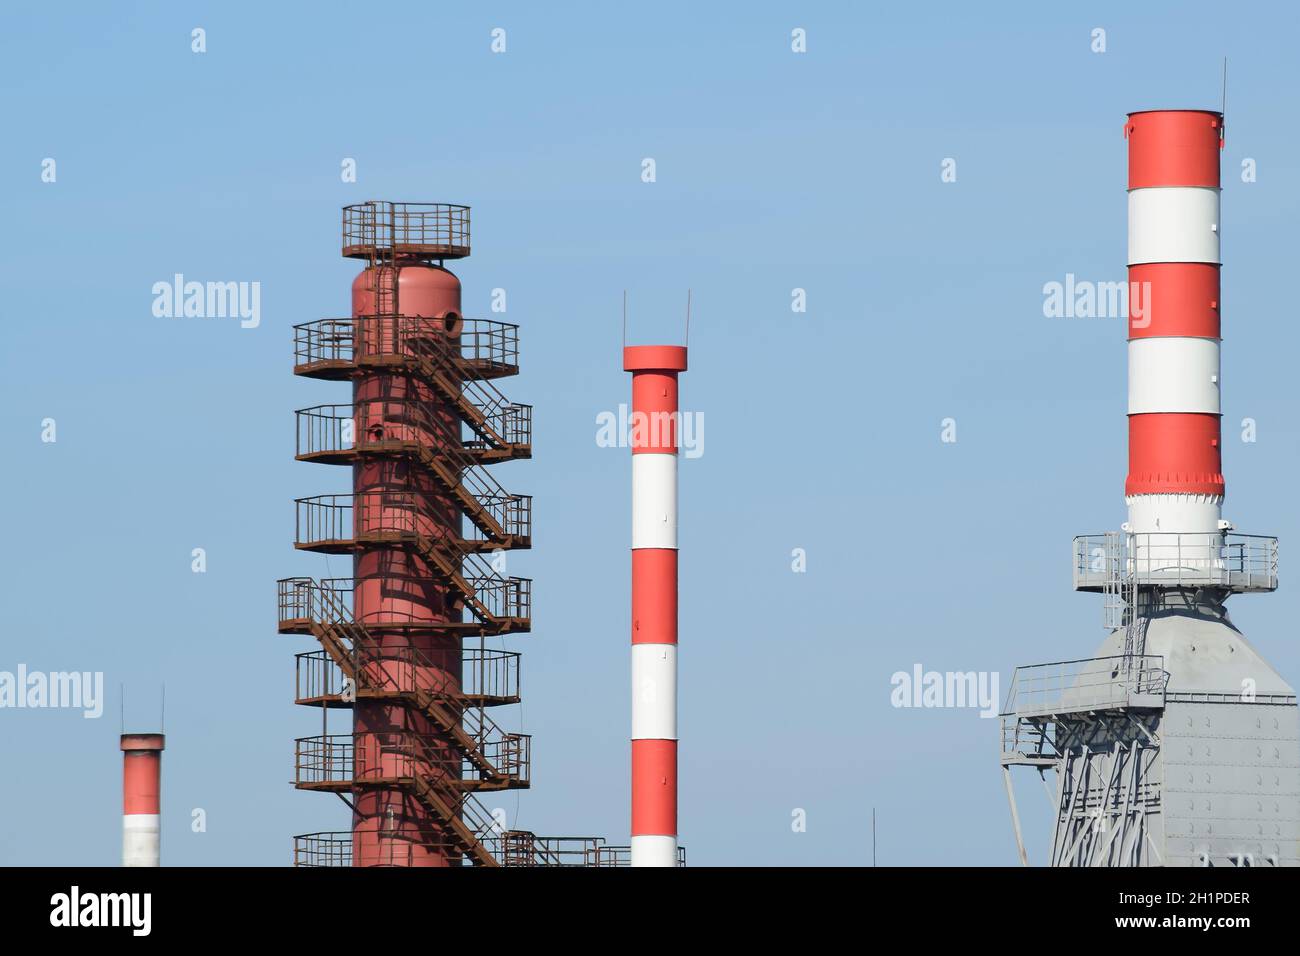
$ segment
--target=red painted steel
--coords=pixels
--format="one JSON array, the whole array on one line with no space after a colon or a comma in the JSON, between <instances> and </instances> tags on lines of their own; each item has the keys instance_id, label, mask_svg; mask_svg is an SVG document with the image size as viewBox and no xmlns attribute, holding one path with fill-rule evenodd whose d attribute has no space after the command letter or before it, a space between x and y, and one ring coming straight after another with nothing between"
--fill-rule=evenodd
<instances>
[{"instance_id":1,"label":"red painted steel","mask_svg":"<svg viewBox=\"0 0 1300 956\"><path fill-rule=\"evenodd\" d=\"M1198 110L1162 110L1130 113L1125 126L1125 135L1129 142L1129 165L1128 188L1171 186L1219 187L1220 183L1219 153L1223 142L1223 119L1221 113Z\"/></svg>"},{"instance_id":2,"label":"red painted steel","mask_svg":"<svg viewBox=\"0 0 1300 956\"><path fill-rule=\"evenodd\" d=\"M121 749L124 753L123 772L123 814L160 814L161 754L164 749L164 736L160 734L126 734L121 736Z\"/></svg>"},{"instance_id":3,"label":"red painted steel","mask_svg":"<svg viewBox=\"0 0 1300 956\"><path fill-rule=\"evenodd\" d=\"M1152 263L1130 266L1129 273L1130 338L1177 336L1220 338L1220 267L1215 264L1191 263Z\"/></svg>"},{"instance_id":4,"label":"red painted steel","mask_svg":"<svg viewBox=\"0 0 1300 956\"><path fill-rule=\"evenodd\" d=\"M400 690L443 684L458 688L461 678L461 640L454 633L438 635L401 625L445 623L457 619L443 575L411 549L397 543L362 546L354 556L354 617L365 626L375 652L414 648L428 665L396 669ZM427 471L401 458L378 458L362 461L353 467L353 488L360 505L354 515L355 530L416 526L429 538L460 536L460 513ZM460 777L460 755L428 716L397 701L356 700L353 710L356 763L372 774L415 770L427 778ZM447 866L460 861L444 847L420 836L440 827L428 808L407 790L366 788L353 791L353 863L357 866L385 865L396 858L410 866ZM397 265L397 300L404 315L430 318L430 334L455 335L460 332L461 290L458 278L449 271L420 261ZM400 402L413 400L447 425L449 436L461 433L455 411L429 386L411 374L369 368L353 379L353 397L358 416L368 422L381 421L386 408L401 422ZM352 315L371 315L380 310L379 298L391 301L392 269L367 267L352 283ZM378 743L402 732L433 741L430 752L435 761L414 766L410 754L385 751ZM425 433L424 442L436 451L443 437ZM408 421L399 426L408 437L413 427ZM393 343L374 343L377 351Z\"/></svg>"},{"instance_id":5,"label":"red painted steel","mask_svg":"<svg viewBox=\"0 0 1300 956\"><path fill-rule=\"evenodd\" d=\"M1126 495L1169 493L1224 495L1225 486L1221 463L1220 419L1218 415L1189 413L1133 414L1129 419L1129 451L1130 469L1125 488Z\"/></svg>"},{"instance_id":6,"label":"red painted steel","mask_svg":"<svg viewBox=\"0 0 1300 956\"><path fill-rule=\"evenodd\" d=\"M632 550L632 643L676 644L678 601L677 588L678 552L672 549L640 548Z\"/></svg>"},{"instance_id":7,"label":"red painted steel","mask_svg":"<svg viewBox=\"0 0 1300 956\"><path fill-rule=\"evenodd\" d=\"M632 741L632 773L631 830L632 836L677 834L677 740L640 739Z\"/></svg>"},{"instance_id":8,"label":"red painted steel","mask_svg":"<svg viewBox=\"0 0 1300 956\"><path fill-rule=\"evenodd\" d=\"M687 370L687 349L682 346L644 345L624 347L624 370L629 372L660 371L683 372Z\"/></svg>"}]
</instances>

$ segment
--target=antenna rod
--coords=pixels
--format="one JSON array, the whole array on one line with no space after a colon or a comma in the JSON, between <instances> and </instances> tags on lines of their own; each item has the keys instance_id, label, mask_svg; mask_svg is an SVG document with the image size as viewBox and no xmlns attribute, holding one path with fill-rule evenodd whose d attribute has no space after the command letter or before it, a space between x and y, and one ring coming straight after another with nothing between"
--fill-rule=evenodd
<instances>
[{"instance_id":1,"label":"antenna rod","mask_svg":"<svg viewBox=\"0 0 1300 956\"><path fill-rule=\"evenodd\" d=\"M691 300L692 292L688 287L688 292L686 312L685 345L689 346L689 338L691 311Z\"/></svg>"}]
</instances>

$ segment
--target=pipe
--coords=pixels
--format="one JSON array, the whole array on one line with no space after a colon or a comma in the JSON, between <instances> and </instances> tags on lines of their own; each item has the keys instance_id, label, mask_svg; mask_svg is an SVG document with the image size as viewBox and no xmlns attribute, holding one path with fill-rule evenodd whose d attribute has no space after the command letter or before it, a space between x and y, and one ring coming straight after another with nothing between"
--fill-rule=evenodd
<instances>
[{"instance_id":1,"label":"pipe","mask_svg":"<svg viewBox=\"0 0 1300 956\"><path fill-rule=\"evenodd\" d=\"M676 866L678 854L677 833L677 479L678 375L687 369L687 348L675 346L636 346L624 348L624 370L633 373L630 445L632 449L632 611L631 866Z\"/></svg>"},{"instance_id":2,"label":"pipe","mask_svg":"<svg viewBox=\"0 0 1300 956\"><path fill-rule=\"evenodd\" d=\"M1221 460L1220 347L1220 154L1223 144L1223 114L1199 110L1162 110L1129 113L1124 132L1128 142L1129 414L1129 469L1125 491L1129 514L1128 530L1136 534L1219 532L1224 489Z\"/></svg>"},{"instance_id":3,"label":"pipe","mask_svg":"<svg viewBox=\"0 0 1300 956\"><path fill-rule=\"evenodd\" d=\"M164 749L164 734L123 734L119 741L124 755L123 772L123 845L122 866L127 867L156 867L160 865L160 790L161 754Z\"/></svg>"}]
</instances>

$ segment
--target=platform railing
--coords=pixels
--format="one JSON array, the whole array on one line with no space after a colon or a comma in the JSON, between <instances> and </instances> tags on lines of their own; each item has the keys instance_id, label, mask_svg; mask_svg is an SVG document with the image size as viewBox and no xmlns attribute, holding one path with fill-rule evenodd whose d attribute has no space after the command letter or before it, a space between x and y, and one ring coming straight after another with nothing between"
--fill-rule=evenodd
<instances>
[{"instance_id":1,"label":"platform railing","mask_svg":"<svg viewBox=\"0 0 1300 956\"><path fill-rule=\"evenodd\" d=\"M299 786L348 785L385 782L428 776L442 767L459 779L459 772L451 763L462 764L466 759L443 738L404 731L323 735L299 738L295 742L295 784ZM527 735L510 735L486 744L485 755L503 777L526 783L529 778L529 748Z\"/></svg>"},{"instance_id":2,"label":"platform railing","mask_svg":"<svg viewBox=\"0 0 1300 956\"><path fill-rule=\"evenodd\" d=\"M355 690L348 686L341 670L325 650L295 654L295 701L299 702L320 700L341 697L346 690Z\"/></svg>"},{"instance_id":3,"label":"platform railing","mask_svg":"<svg viewBox=\"0 0 1300 956\"><path fill-rule=\"evenodd\" d=\"M1075 590L1119 590L1119 580L1130 586L1152 586L1197 588L1210 587L1240 592L1276 590L1278 584L1278 541L1276 537L1220 532L1166 532L1144 533L1108 532L1074 537L1072 574Z\"/></svg>"},{"instance_id":4,"label":"platform railing","mask_svg":"<svg viewBox=\"0 0 1300 956\"><path fill-rule=\"evenodd\" d=\"M489 840L489 848L504 867L588 867L596 865L599 849L606 843L603 837L557 837L541 836L526 830L508 830Z\"/></svg>"},{"instance_id":5,"label":"platform railing","mask_svg":"<svg viewBox=\"0 0 1300 956\"><path fill-rule=\"evenodd\" d=\"M1054 725L1039 720L1023 719L1013 713L1000 715L1002 759L1006 763L1049 765L1055 762L1057 756L1054 744Z\"/></svg>"},{"instance_id":6,"label":"platform railing","mask_svg":"<svg viewBox=\"0 0 1300 956\"><path fill-rule=\"evenodd\" d=\"M496 573L488 562L478 555L470 554L465 557L465 579L474 591L476 599L491 618L499 620L531 621L531 579L518 577L504 577Z\"/></svg>"},{"instance_id":7,"label":"platform railing","mask_svg":"<svg viewBox=\"0 0 1300 956\"><path fill-rule=\"evenodd\" d=\"M398 686L421 688L432 693L464 698L473 703L483 701L485 706L513 703L520 699L519 678L520 653L486 648L471 648L463 650L459 679L431 665L426 657L413 647L354 649L353 662L369 660L373 668L382 667ZM347 687L342 671L327 651L318 650L296 654L295 699L300 701L339 697Z\"/></svg>"},{"instance_id":8,"label":"platform railing","mask_svg":"<svg viewBox=\"0 0 1300 956\"><path fill-rule=\"evenodd\" d=\"M295 740L295 777L295 786L344 785L352 781L355 750L352 734L337 734L299 738Z\"/></svg>"},{"instance_id":9,"label":"platform railing","mask_svg":"<svg viewBox=\"0 0 1300 956\"><path fill-rule=\"evenodd\" d=\"M290 577L277 580L278 623L282 625L289 622L306 621L313 620L312 598L311 589L316 585L314 579L306 577Z\"/></svg>"},{"instance_id":10,"label":"platform railing","mask_svg":"<svg viewBox=\"0 0 1300 956\"><path fill-rule=\"evenodd\" d=\"M531 446L532 438L532 418L533 406L514 402L508 402L489 409L481 409L487 426L508 444L515 446ZM467 447L493 447L492 443L480 437L474 437L466 442Z\"/></svg>"},{"instance_id":11,"label":"platform railing","mask_svg":"<svg viewBox=\"0 0 1300 956\"><path fill-rule=\"evenodd\" d=\"M519 358L518 325L491 319L469 318L459 319L459 334L448 330L446 320L419 316L366 315L354 317L330 317L297 324L294 328L295 371L301 373L323 365L355 366L363 360L400 365L413 359L417 351L427 353L430 339L436 338L449 345L453 354L472 371L489 376L517 373Z\"/></svg>"},{"instance_id":12,"label":"platform railing","mask_svg":"<svg viewBox=\"0 0 1300 956\"><path fill-rule=\"evenodd\" d=\"M296 455L301 458L325 455L338 455L364 449L368 446L379 448L389 445L423 445L432 453L449 456L457 467L467 469L479 467L472 452L488 446L479 438L463 439L459 428L432 417L422 402L389 399L373 402L360 402L356 405L340 404L317 405L295 411L296 425ZM531 406L512 405L492 422L494 430L512 445L525 446L531 444Z\"/></svg>"},{"instance_id":13,"label":"platform railing","mask_svg":"<svg viewBox=\"0 0 1300 956\"><path fill-rule=\"evenodd\" d=\"M596 848L595 862L589 865L600 867L631 867L631 846L614 846L604 845ZM683 868L686 864L686 847L678 845L676 866Z\"/></svg>"},{"instance_id":14,"label":"platform railing","mask_svg":"<svg viewBox=\"0 0 1300 956\"><path fill-rule=\"evenodd\" d=\"M493 611L495 617L528 620L531 615L531 579L499 576L486 563L473 556L465 561L477 570L486 567L490 575L471 575L466 578L481 605ZM316 579L295 579L315 588L339 610L341 618L351 622L354 612L355 579L350 578L326 578ZM415 614L386 609L381 613L371 614L355 623L365 627L435 625L440 623ZM303 598L300 592L290 596L301 606ZM310 617L304 613L297 620Z\"/></svg>"},{"instance_id":15,"label":"platform railing","mask_svg":"<svg viewBox=\"0 0 1300 956\"><path fill-rule=\"evenodd\" d=\"M352 865L352 849L353 843L351 831L329 831L295 835L293 865L297 867L347 867Z\"/></svg>"},{"instance_id":16,"label":"platform railing","mask_svg":"<svg viewBox=\"0 0 1300 956\"><path fill-rule=\"evenodd\" d=\"M464 375L465 372L476 372L475 365L467 363L459 351L449 347L445 336L431 335L427 327L412 324L401 327L399 349L402 354L415 356L423 365L426 376L435 377L442 375L458 379L460 386L459 399L468 402L483 419L483 425L492 430L494 423L508 422L513 409L525 407L515 405L486 377L479 375ZM480 437L487 442L493 435L483 433L483 426L470 420L469 425L480 432ZM504 438L498 431L497 437Z\"/></svg>"},{"instance_id":17,"label":"platform railing","mask_svg":"<svg viewBox=\"0 0 1300 956\"><path fill-rule=\"evenodd\" d=\"M470 253L470 210L468 206L439 203L415 203L380 201L369 201L342 207L343 256L368 257L376 251L400 254L404 252L449 258L462 257Z\"/></svg>"},{"instance_id":18,"label":"platform railing","mask_svg":"<svg viewBox=\"0 0 1300 956\"><path fill-rule=\"evenodd\" d=\"M461 577L472 593L471 611L477 616L497 619L528 620L531 610L531 579L500 575L490 562L467 548L460 539L438 535L442 529L432 517L431 499L421 493L407 492L369 492L359 495L320 495L296 500L296 544L303 548L347 552L359 541L382 542L410 542L422 549L444 549L453 562L459 562ZM531 521L528 512L507 511L503 515L508 533L522 534Z\"/></svg>"},{"instance_id":19,"label":"platform railing","mask_svg":"<svg viewBox=\"0 0 1300 956\"><path fill-rule=\"evenodd\" d=\"M491 776L527 783L530 778L531 760L531 736L507 731L494 721L483 706L477 705L465 695L456 675L439 666L414 647L405 647L396 651L367 645L355 648L352 653L359 679L369 689L398 694L429 693L449 722L456 724L463 743L466 736L473 744L465 755L461 774L485 774L483 763L494 772ZM417 757L422 753L432 753L437 740L407 734L399 743Z\"/></svg>"},{"instance_id":20,"label":"platform railing","mask_svg":"<svg viewBox=\"0 0 1300 956\"><path fill-rule=\"evenodd\" d=\"M477 319L463 319L460 337L460 356L466 361L478 367L493 369L518 369L519 360L518 325L495 320Z\"/></svg>"},{"instance_id":21,"label":"platform railing","mask_svg":"<svg viewBox=\"0 0 1300 956\"><path fill-rule=\"evenodd\" d=\"M1003 707L1003 716L1049 715L1137 707L1162 707L1169 676L1163 667L1163 657L1156 655L1120 655L1020 667L1015 670Z\"/></svg>"},{"instance_id":22,"label":"platform railing","mask_svg":"<svg viewBox=\"0 0 1300 956\"><path fill-rule=\"evenodd\" d=\"M502 866L523 868L544 867L628 867L632 861L629 846L608 846L602 837L539 836L528 831L499 829L488 823L479 832L485 845ZM298 867L329 867L350 866L354 864L353 835L349 830L295 835L294 865ZM410 865L414 846L406 855L398 848L398 857L374 861L379 865ZM428 844L448 845L448 841L438 833L432 831L425 839ZM686 866L686 853L684 847L678 847L677 866ZM477 818L482 821L485 817L480 813Z\"/></svg>"},{"instance_id":23,"label":"platform railing","mask_svg":"<svg viewBox=\"0 0 1300 956\"><path fill-rule=\"evenodd\" d=\"M299 738L295 742L295 786L306 788L329 786L343 788L370 783L380 785L436 775L440 770L456 780L490 779L472 759L443 738L402 731L323 735ZM529 784L531 768L529 735L503 733L493 725L493 739L478 742L477 752L492 768L499 787ZM473 730L486 734L481 721ZM474 710L480 718L485 716L482 711Z\"/></svg>"},{"instance_id":24,"label":"platform railing","mask_svg":"<svg viewBox=\"0 0 1300 956\"><path fill-rule=\"evenodd\" d=\"M523 784L528 784L531 779L531 735L505 732L481 708L465 712L464 728L476 740L478 753L496 770L500 777ZM462 776L469 777L476 773L483 776L467 755L462 765Z\"/></svg>"},{"instance_id":25,"label":"platform railing","mask_svg":"<svg viewBox=\"0 0 1300 956\"><path fill-rule=\"evenodd\" d=\"M474 526L471 540L489 540L488 532L478 526L481 521L491 531L493 521L502 533L525 539L531 535L532 497L509 493L485 467L481 466L451 427L433 418L416 402L385 402L350 405L323 405L297 410L297 456L338 456L351 451L380 451L401 448L426 456L442 479L463 490L478 504L479 512L469 515ZM384 492L386 501L394 496Z\"/></svg>"},{"instance_id":26,"label":"platform railing","mask_svg":"<svg viewBox=\"0 0 1300 956\"><path fill-rule=\"evenodd\" d=\"M448 536L444 520L437 517L446 501L442 495L405 491L376 491L357 494L326 494L295 499L296 521L296 543L303 548L337 546L345 550L355 540L425 541L448 549L457 558L472 554L460 542L479 540L481 536L464 539ZM483 501L484 507L507 535L525 539L531 536L531 496L506 495ZM489 576L496 574L489 568Z\"/></svg>"},{"instance_id":27,"label":"platform railing","mask_svg":"<svg viewBox=\"0 0 1300 956\"><path fill-rule=\"evenodd\" d=\"M348 318L330 318L294 325L294 341L295 371L326 365L346 365L355 363L355 342L356 320Z\"/></svg>"}]
</instances>

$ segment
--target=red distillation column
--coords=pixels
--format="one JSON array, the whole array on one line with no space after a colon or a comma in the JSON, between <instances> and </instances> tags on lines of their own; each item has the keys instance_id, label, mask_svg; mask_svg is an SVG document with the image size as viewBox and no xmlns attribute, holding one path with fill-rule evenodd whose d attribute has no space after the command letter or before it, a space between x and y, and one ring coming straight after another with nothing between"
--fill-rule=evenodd
<instances>
[{"instance_id":1,"label":"red distillation column","mask_svg":"<svg viewBox=\"0 0 1300 956\"><path fill-rule=\"evenodd\" d=\"M392 681L401 688L460 686L462 656L461 639L453 633L436 635L427 625L460 620L459 604L454 604L442 576L412 548L396 543L367 545L354 555L354 613L374 644L363 651L368 667L386 668ZM352 282L352 316L370 316L381 310L378 299L399 302L403 320L388 318L358 322L358 353L392 351L394 337L411 333L410 317L427 317L429 335L454 336L460 334L461 286L455 274L427 262L397 260L398 296L391 296L392 267L369 267ZM427 471L403 458L369 458L354 466L354 531L415 530L427 538L460 537L460 512L443 494ZM358 699L353 706L356 776L460 776L460 757L423 712L399 703ZM408 790L354 789L353 865L447 866L459 863L459 853L439 837L436 819ZM423 382L406 373L368 368L354 378L355 427L369 429L368 439L418 440L434 451L461 433L457 414ZM364 336L378 336L388 341L366 342Z\"/></svg>"}]
</instances>

